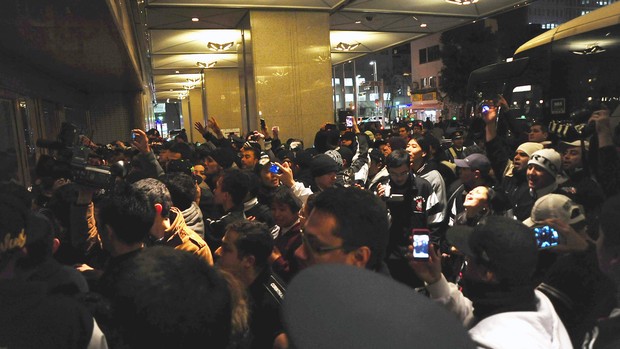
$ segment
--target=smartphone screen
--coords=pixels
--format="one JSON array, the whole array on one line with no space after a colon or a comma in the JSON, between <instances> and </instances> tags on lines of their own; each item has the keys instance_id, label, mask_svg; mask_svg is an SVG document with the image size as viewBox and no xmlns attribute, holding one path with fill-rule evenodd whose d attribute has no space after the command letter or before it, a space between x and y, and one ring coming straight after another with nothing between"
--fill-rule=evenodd
<instances>
[{"instance_id":1,"label":"smartphone screen","mask_svg":"<svg viewBox=\"0 0 620 349\"><path fill-rule=\"evenodd\" d=\"M553 228L547 225L536 227L533 228L539 249L545 249L553 247L559 245L559 233Z\"/></svg>"},{"instance_id":2,"label":"smartphone screen","mask_svg":"<svg viewBox=\"0 0 620 349\"><path fill-rule=\"evenodd\" d=\"M280 169L277 164L273 163L272 163L269 169L270 172L275 174L279 174L280 173Z\"/></svg>"},{"instance_id":3,"label":"smartphone screen","mask_svg":"<svg viewBox=\"0 0 620 349\"><path fill-rule=\"evenodd\" d=\"M353 122L352 118L354 117L350 116L346 116L346 127L351 127L353 126Z\"/></svg>"},{"instance_id":4,"label":"smartphone screen","mask_svg":"<svg viewBox=\"0 0 620 349\"><path fill-rule=\"evenodd\" d=\"M427 229L414 229L412 234L413 238L413 258L417 260L428 260L429 256L430 231Z\"/></svg>"}]
</instances>

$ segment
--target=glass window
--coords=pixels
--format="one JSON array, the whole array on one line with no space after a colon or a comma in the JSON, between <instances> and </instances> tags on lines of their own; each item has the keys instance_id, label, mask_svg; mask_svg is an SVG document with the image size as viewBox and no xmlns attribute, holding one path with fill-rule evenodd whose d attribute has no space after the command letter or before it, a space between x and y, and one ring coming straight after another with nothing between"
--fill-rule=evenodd
<instances>
[{"instance_id":1,"label":"glass window","mask_svg":"<svg viewBox=\"0 0 620 349\"><path fill-rule=\"evenodd\" d=\"M424 49L420 49L419 52L419 63L422 64L426 63L428 61L427 58L427 50L426 48Z\"/></svg>"},{"instance_id":2,"label":"glass window","mask_svg":"<svg viewBox=\"0 0 620 349\"><path fill-rule=\"evenodd\" d=\"M436 46L429 47L428 50L428 62L430 62L440 60L441 56L440 55L440 50L439 45L434 45Z\"/></svg>"}]
</instances>

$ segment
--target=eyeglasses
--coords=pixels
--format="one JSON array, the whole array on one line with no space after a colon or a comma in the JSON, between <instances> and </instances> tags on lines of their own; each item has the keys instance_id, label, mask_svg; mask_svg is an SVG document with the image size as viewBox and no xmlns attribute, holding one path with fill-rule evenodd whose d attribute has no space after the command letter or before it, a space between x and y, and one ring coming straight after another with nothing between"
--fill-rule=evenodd
<instances>
[{"instance_id":1,"label":"eyeglasses","mask_svg":"<svg viewBox=\"0 0 620 349\"><path fill-rule=\"evenodd\" d=\"M320 243L316 238L312 237L309 239L302 229L300 233L301 234L302 242L306 249L313 254L324 254L328 252L343 249L347 246L344 245L336 246L324 246L320 245Z\"/></svg>"}]
</instances>

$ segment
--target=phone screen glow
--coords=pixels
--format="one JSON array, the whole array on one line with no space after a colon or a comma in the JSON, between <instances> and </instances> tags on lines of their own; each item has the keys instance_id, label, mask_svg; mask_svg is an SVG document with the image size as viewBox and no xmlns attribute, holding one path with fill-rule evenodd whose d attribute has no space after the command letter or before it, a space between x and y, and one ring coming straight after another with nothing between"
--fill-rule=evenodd
<instances>
[{"instance_id":1,"label":"phone screen glow","mask_svg":"<svg viewBox=\"0 0 620 349\"><path fill-rule=\"evenodd\" d=\"M547 225L540 227L533 228L535 235L539 250L540 249L548 248L559 245L559 235L557 231L551 227Z\"/></svg>"},{"instance_id":2,"label":"phone screen glow","mask_svg":"<svg viewBox=\"0 0 620 349\"><path fill-rule=\"evenodd\" d=\"M429 258L428 248L429 240L429 235L423 234L413 234L413 257L416 258L425 259Z\"/></svg>"}]
</instances>

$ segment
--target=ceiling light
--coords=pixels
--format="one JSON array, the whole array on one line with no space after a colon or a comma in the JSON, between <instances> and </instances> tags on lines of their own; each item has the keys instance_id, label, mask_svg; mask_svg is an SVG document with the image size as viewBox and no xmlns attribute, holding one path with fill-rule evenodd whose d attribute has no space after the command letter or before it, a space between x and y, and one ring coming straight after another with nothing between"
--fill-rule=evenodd
<instances>
[{"instance_id":1,"label":"ceiling light","mask_svg":"<svg viewBox=\"0 0 620 349\"><path fill-rule=\"evenodd\" d=\"M274 73L271 75L278 77L283 77L288 75L288 72L278 71Z\"/></svg>"},{"instance_id":2,"label":"ceiling light","mask_svg":"<svg viewBox=\"0 0 620 349\"><path fill-rule=\"evenodd\" d=\"M478 2L478 0L444 0L447 2L452 4L461 5L469 5L474 4Z\"/></svg>"},{"instance_id":3,"label":"ceiling light","mask_svg":"<svg viewBox=\"0 0 620 349\"><path fill-rule=\"evenodd\" d=\"M357 24L361 24L361 20L358 20L354 22Z\"/></svg>"},{"instance_id":4,"label":"ceiling light","mask_svg":"<svg viewBox=\"0 0 620 349\"><path fill-rule=\"evenodd\" d=\"M348 44L343 42L339 42L335 47L336 50L341 51L351 51L358 47L360 44L361 43Z\"/></svg>"},{"instance_id":5,"label":"ceiling light","mask_svg":"<svg viewBox=\"0 0 620 349\"><path fill-rule=\"evenodd\" d=\"M420 25L421 28L426 28L427 26L427 24L425 23L423 23L421 24Z\"/></svg>"},{"instance_id":6,"label":"ceiling light","mask_svg":"<svg viewBox=\"0 0 620 349\"><path fill-rule=\"evenodd\" d=\"M212 62L207 63L203 62L196 62L196 64L198 67L205 68L211 68L215 66L217 62L218 61L214 61Z\"/></svg>"},{"instance_id":7,"label":"ceiling light","mask_svg":"<svg viewBox=\"0 0 620 349\"><path fill-rule=\"evenodd\" d=\"M177 70L177 71L174 72L177 74L181 73Z\"/></svg>"},{"instance_id":8,"label":"ceiling light","mask_svg":"<svg viewBox=\"0 0 620 349\"><path fill-rule=\"evenodd\" d=\"M191 22L198 22L199 20L199 18L195 17L194 16L191 20L193 21Z\"/></svg>"},{"instance_id":9,"label":"ceiling light","mask_svg":"<svg viewBox=\"0 0 620 349\"><path fill-rule=\"evenodd\" d=\"M234 45L234 42L222 43L221 45L220 43L208 42L207 44L207 48L213 51L217 51L218 52L228 50Z\"/></svg>"}]
</instances>

